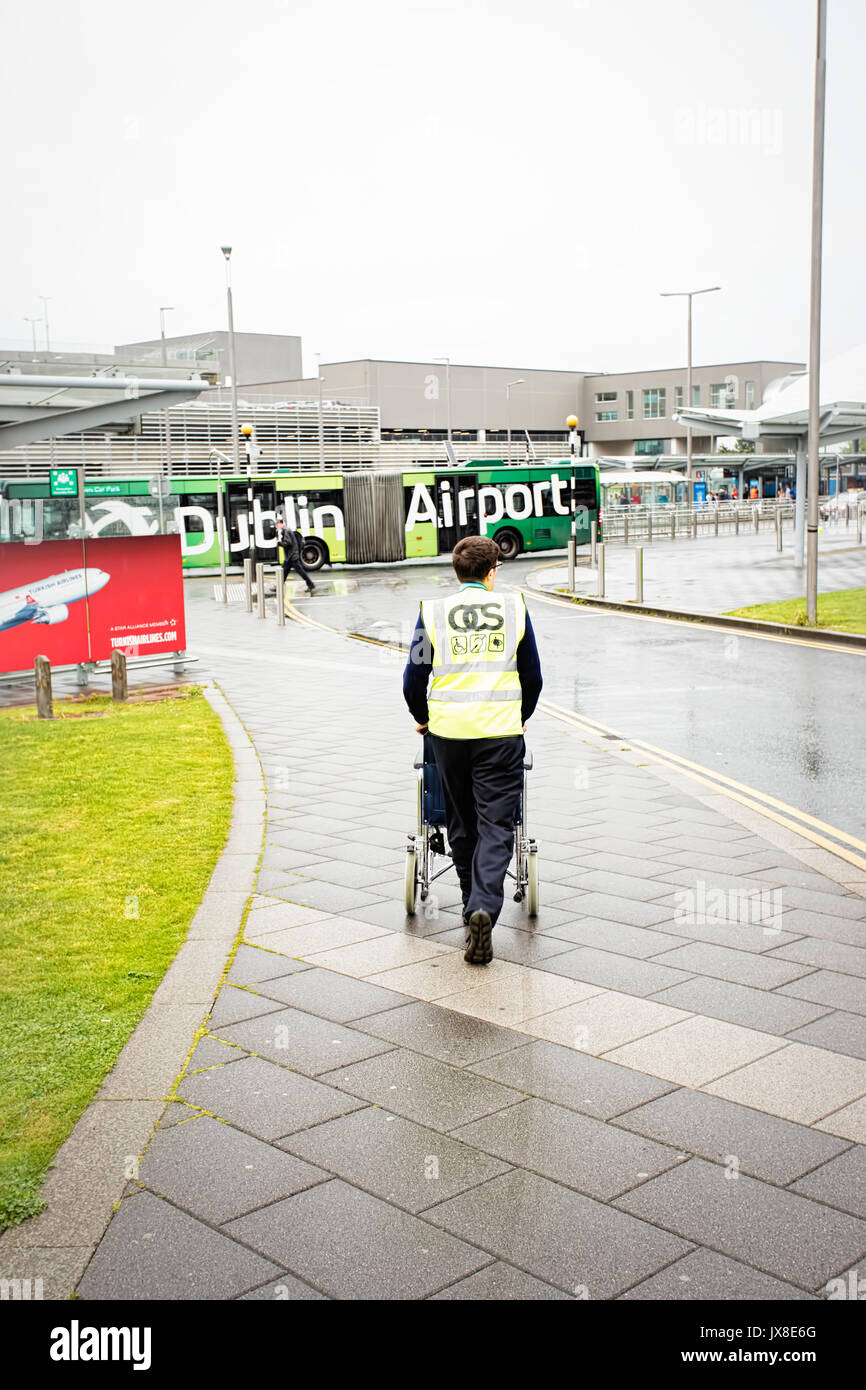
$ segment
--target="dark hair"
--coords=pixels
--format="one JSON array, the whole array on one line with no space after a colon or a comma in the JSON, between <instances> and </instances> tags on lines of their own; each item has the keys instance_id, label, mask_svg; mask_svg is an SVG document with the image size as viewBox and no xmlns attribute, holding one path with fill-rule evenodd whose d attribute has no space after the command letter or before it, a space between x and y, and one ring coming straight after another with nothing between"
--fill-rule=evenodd
<instances>
[{"instance_id":1,"label":"dark hair","mask_svg":"<svg viewBox=\"0 0 866 1390\"><path fill-rule=\"evenodd\" d=\"M461 582L480 581L497 565L500 559L500 550L498 544L491 539L478 536L469 536L460 540L455 547L452 556L452 563L457 576Z\"/></svg>"}]
</instances>

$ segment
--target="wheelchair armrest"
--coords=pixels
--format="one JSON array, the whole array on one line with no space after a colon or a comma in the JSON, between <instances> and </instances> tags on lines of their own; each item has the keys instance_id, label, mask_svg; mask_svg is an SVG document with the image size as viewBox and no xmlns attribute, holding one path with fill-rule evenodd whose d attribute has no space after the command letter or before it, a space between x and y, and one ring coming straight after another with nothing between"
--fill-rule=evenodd
<instances>
[{"instance_id":1,"label":"wheelchair armrest","mask_svg":"<svg viewBox=\"0 0 866 1390\"><path fill-rule=\"evenodd\" d=\"M523 767L527 770L531 770L533 766L533 755L530 750L526 750L524 756Z\"/></svg>"}]
</instances>

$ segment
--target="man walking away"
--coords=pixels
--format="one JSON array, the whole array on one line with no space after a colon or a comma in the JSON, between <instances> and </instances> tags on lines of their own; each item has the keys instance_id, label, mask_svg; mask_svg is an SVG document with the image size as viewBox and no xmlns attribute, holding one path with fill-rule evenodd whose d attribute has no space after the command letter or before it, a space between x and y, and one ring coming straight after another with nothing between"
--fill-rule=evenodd
<instances>
[{"instance_id":1,"label":"man walking away","mask_svg":"<svg viewBox=\"0 0 866 1390\"><path fill-rule=\"evenodd\" d=\"M282 547L283 551L282 569L284 582L288 579L289 570L294 570L306 584L308 595L312 596L315 591L315 586L301 561L303 538L298 530L291 530L281 516L277 526L277 536L278 546Z\"/></svg>"},{"instance_id":2,"label":"man walking away","mask_svg":"<svg viewBox=\"0 0 866 1390\"><path fill-rule=\"evenodd\" d=\"M498 544L488 538L473 536L458 541L451 558L461 589L445 599L423 600L403 678L404 696L420 733L429 733L444 791L449 844L461 886L464 923L467 929L465 959L470 964L487 964L492 958L492 932L502 907L504 881L513 850L514 820L522 787L525 724L534 711L543 685L533 629L521 594L492 594L500 556Z\"/></svg>"}]
</instances>

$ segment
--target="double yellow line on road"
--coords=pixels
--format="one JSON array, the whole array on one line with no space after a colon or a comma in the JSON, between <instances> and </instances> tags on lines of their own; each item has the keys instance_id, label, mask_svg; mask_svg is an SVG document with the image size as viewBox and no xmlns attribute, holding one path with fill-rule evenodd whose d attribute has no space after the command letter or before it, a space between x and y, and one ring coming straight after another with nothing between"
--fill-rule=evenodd
<instances>
[{"instance_id":1,"label":"double yellow line on road","mask_svg":"<svg viewBox=\"0 0 866 1390\"><path fill-rule=\"evenodd\" d=\"M866 842L793 807L774 797L676 754L640 739L628 737L584 715L579 715L543 698L538 705L545 713L590 735L614 737L631 748L639 749L649 754L654 762L681 773L718 794L724 794L760 814L808 839L818 846L844 859L866 874Z\"/></svg>"}]
</instances>

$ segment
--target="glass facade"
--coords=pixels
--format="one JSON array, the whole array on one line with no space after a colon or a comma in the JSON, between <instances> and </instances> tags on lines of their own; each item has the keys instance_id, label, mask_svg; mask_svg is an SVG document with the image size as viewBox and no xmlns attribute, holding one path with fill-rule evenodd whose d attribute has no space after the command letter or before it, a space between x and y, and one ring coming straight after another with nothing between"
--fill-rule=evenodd
<instances>
[{"instance_id":1,"label":"glass facade","mask_svg":"<svg viewBox=\"0 0 866 1390\"><path fill-rule=\"evenodd\" d=\"M634 390L627 390L625 394L626 396L626 420L634 420Z\"/></svg>"},{"instance_id":2,"label":"glass facade","mask_svg":"<svg viewBox=\"0 0 866 1390\"><path fill-rule=\"evenodd\" d=\"M603 422L618 421L618 412L614 410L597 411L595 417L597 422Z\"/></svg>"},{"instance_id":3,"label":"glass facade","mask_svg":"<svg viewBox=\"0 0 866 1390\"><path fill-rule=\"evenodd\" d=\"M727 384L723 382L711 384L710 389L710 404L711 408L725 408L727 403Z\"/></svg>"},{"instance_id":4,"label":"glass facade","mask_svg":"<svg viewBox=\"0 0 866 1390\"><path fill-rule=\"evenodd\" d=\"M745 383L745 409L755 409L755 380L747 380Z\"/></svg>"}]
</instances>

